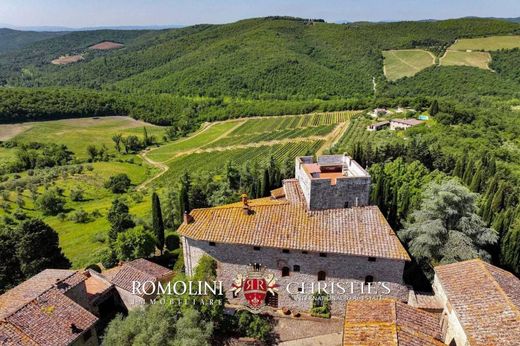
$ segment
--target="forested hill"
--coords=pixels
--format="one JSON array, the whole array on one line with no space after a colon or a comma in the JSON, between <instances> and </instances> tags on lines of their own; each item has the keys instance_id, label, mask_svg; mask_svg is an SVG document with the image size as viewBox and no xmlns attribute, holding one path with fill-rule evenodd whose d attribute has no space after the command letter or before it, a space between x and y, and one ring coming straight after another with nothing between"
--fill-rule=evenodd
<instances>
[{"instance_id":1,"label":"forested hill","mask_svg":"<svg viewBox=\"0 0 520 346\"><path fill-rule=\"evenodd\" d=\"M317 98L370 96L373 92L372 77L385 90L382 49L425 48L437 54L441 52L458 38L520 32L520 25L502 20L472 18L431 22L367 23L335 24L284 18L256 18L223 25L201 25L179 29L155 31L101 31L77 32L35 43L15 52L0 55L0 85L17 86L74 86L131 93L136 92L169 93L188 96L227 96L253 98ZM518 88L516 84L507 87L490 71L483 71L484 78L492 84L483 94ZM126 44L122 49L100 52L90 52L87 47L103 40L110 40ZM84 61L64 66L56 66L49 63L54 59L65 54L83 54ZM426 78L442 78L446 75L466 74L475 68L458 69L438 68L449 72L438 75L426 70ZM451 80L449 89L456 89L456 80ZM407 90L397 89L392 93L407 94ZM475 76L475 82L482 81L481 76Z\"/></svg>"},{"instance_id":2,"label":"forested hill","mask_svg":"<svg viewBox=\"0 0 520 346\"><path fill-rule=\"evenodd\" d=\"M35 42L64 35L67 33L65 32L45 32L23 31L14 30L6 28L0 28L0 53L4 53L10 51L19 49L29 45Z\"/></svg>"}]
</instances>

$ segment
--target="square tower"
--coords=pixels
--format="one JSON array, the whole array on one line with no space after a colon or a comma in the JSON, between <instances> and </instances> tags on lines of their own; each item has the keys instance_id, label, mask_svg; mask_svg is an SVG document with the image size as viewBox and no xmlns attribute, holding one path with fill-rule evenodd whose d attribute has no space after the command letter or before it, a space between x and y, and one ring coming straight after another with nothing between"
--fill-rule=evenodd
<instances>
[{"instance_id":1,"label":"square tower","mask_svg":"<svg viewBox=\"0 0 520 346\"><path fill-rule=\"evenodd\" d=\"M306 201L309 210L316 210L345 208L368 205L371 181L370 176L365 169L350 157L345 155L327 155L319 156L316 163L312 156L297 157L295 160L295 176L298 181Z\"/></svg>"}]
</instances>

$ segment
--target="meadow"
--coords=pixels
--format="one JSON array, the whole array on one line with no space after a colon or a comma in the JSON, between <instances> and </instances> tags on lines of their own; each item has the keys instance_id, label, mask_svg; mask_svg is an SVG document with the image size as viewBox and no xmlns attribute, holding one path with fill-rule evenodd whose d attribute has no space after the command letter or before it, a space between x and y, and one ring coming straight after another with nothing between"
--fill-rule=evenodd
<instances>
[{"instance_id":1,"label":"meadow","mask_svg":"<svg viewBox=\"0 0 520 346\"><path fill-rule=\"evenodd\" d=\"M489 69L489 64L491 61L491 56L488 52L472 51L462 51L448 50L445 54L440 60L440 65L445 66L470 66L479 68L484 69Z\"/></svg>"},{"instance_id":2,"label":"meadow","mask_svg":"<svg viewBox=\"0 0 520 346\"><path fill-rule=\"evenodd\" d=\"M140 121L127 117L112 116L112 117L87 118L71 119L52 121L24 123L24 130L10 139L26 143L36 141L42 143L49 143L64 144L80 159L87 159L87 154L86 149L88 145L100 146L105 145L111 154L116 154L112 137L113 135L120 134L124 136L134 135L142 137L143 133L143 128L146 127L149 136L154 136L157 141L161 143L164 132L164 128ZM4 126L0 124L0 128Z\"/></svg>"},{"instance_id":3,"label":"meadow","mask_svg":"<svg viewBox=\"0 0 520 346\"><path fill-rule=\"evenodd\" d=\"M408 50L395 50L383 51L384 61L384 73L387 78L392 81L405 77L409 77L413 76L420 71L435 64L435 56L431 53L427 51L419 49L412 49Z\"/></svg>"},{"instance_id":4,"label":"meadow","mask_svg":"<svg viewBox=\"0 0 520 346\"><path fill-rule=\"evenodd\" d=\"M473 38L469 39L467 38L458 40L448 49L453 50L457 50L464 51L469 50L492 51L503 49L511 49L520 47L520 35L509 35L507 36L492 36L477 38Z\"/></svg>"}]
</instances>

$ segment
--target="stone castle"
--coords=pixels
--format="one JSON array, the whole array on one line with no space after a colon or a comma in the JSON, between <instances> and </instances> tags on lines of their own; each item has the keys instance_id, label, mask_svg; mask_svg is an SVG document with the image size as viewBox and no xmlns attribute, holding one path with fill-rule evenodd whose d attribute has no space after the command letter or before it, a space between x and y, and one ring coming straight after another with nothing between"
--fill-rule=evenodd
<instances>
[{"instance_id":1,"label":"stone castle","mask_svg":"<svg viewBox=\"0 0 520 346\"><path fill-rule=\"evenodd\" d=\"M283 181L283 187L272 191L270 197L251 200L244 199L240 202L228 205L191 211L179 229L182 240L187 274L192 275L197 264L203 255L209 255L217 261L218 279L231 286L236 275L251 271L250 264L256 263L275 275L279 289L276 295L267 295L266 304L275 308L286 307L295 310L308 311L312 306L312 287L331 287L340 281L342 286L355 287L353 292L330 292L333 313L343 313L346 301L334 302L349 297L366 295L366 287L384 281L389 288L389 295L402 300L407 300L408 290L404 285L402 278L405 262L410 260L406 251L378 208L369 205L370 176L359 164L346 155L328 155L319 157L316 162L310 157L298 157L295 161L295 178ZM233 303L239 300L226 286L229 301Z\"/></svg>"}]
</instances>

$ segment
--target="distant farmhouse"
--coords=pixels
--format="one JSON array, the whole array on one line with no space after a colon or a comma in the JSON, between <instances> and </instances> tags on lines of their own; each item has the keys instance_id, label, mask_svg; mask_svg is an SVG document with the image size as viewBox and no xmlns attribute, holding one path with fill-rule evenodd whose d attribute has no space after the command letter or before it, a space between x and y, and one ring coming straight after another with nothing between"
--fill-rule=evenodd
<instances>
[{"instance_id":1,"label":"distant farmhouse","mask_svg":"<svg viewBox=\"0 0 520 346\"><path fill-rule=\"evenodd\" d=\"M403 283L402 277L405 263L411 259L377 206L369 206L370 175L355 161L344 155L319 156L316 163L312 157L298 157L295 161L295 179L284 180L282 188L273 190L271 197L248 201L245 196L241 202L218 207L192 210L178 230L182 238L186 272L191 276L203 254L208 254L218 261L217 273L220 280L231 285L236 275L247 272L251 263L258 263L274 274L280 287L285 287L290 281L310 284L344 282L362 286L378 281L388 282L391 289L390 295L405 302L408 297L408 289ZM304 292L287 292L283 289L274 294L268 294L265 303L274 308L283 307L303 311L310 310L313 301L298 299ZM332 301L332 311L336 314L343 314L346 303ZM227 297L231 303L238 301L228 289Z\"/></svg>"},{"instance_id":2,"label":"distant farmhouse","mask_svg":"<svg viewBox=\"0 0 520 346\"><path fill-rule=\"evenodd\" d=\"M106 276L91 270L83 271L48 269L43 271L15 287L0 295L0 345L98 345L97 328L101 321L107 322L113 318L117 312L126 312L154 297L153 296L141 297L132 295L132 281L146 282L170 281L174 273L168 269L143 259L138 259L121 265L108 271Z\"/></svg>"},{"instance_id":3,"label":"distant farmhouse","mask_svg":"<svg viewBox=\"0 0 520 346\"><path fill-rule=\"evenodd\" d=\"M363 301L351 301L347 303L344 325L343 346L374 345L392 345L407 346L411 345L432 346L446 345L459 346L520 345L520 280L510 273L478 259L435 267L434 296L424 296L418 295L407 304L391 299ZM412 291L410 297L416 296Z\"/></svg>"},{"instance_id":4,"label":"distant farmhouse","mask_svg":"<svg viewBox=\"0 0 520 346\"><path fill-rule=\"evenodd\" d=\"M375 123L367 126L367 130L370 131L378 131L386 128L390 126L390 122L388 121L380 121L382 122Z\"/></svg>"}]
</instances>

